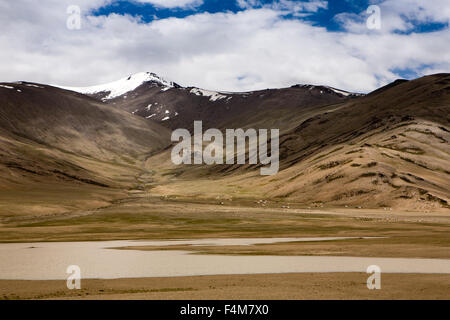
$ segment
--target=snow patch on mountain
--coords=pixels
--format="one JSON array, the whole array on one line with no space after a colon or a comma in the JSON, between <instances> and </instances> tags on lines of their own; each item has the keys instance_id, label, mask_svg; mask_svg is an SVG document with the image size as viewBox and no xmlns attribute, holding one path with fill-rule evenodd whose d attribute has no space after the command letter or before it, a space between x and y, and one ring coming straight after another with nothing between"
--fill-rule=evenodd
<instances>
[{"instance_id":1,"label":"snow patch on mountain","mask_svg":"<svg viewBox=\"0 0 450 320\"><path fill-rule=\"evenodd\" d=\"M324 91L330 93L330 91L335 93L341 96L348 97L364 96L364 94L354 93L343 90L337 89L333 87L327 86L312 85L304 84L301 84L292 86L293 88L297 87L308 89L310 92L314 89L319 89L321 94L325 93L324 92Z\"/></svg>"},{"instance_id":2,"label":"snow patch on mountain","mask_svg":"<svg viewBox=\"0 0 450 320\"><path fill-rule=\"evenodd\" d=\"M218 100L227 98L228 97L218 92L201 89L197 88L194 88L190 90L190 93L192 93L198 96L210 97L210 99L209 100L214 102Z\"/></svg>"},{"instance_id":3,"label":"snow patch on mountain","mask_svg":"<svg viewBox=\"0 0 450 320\"><path fill-rule=\"evenodd\" d=\"M60 87L60 88L77 92L84 94L110 93L102 100L109 100L123 95L129 92L134 90L143 84L147 82L153 82L157 83L162 86L167 90L174 87L174 83L166 80L153 73L147 72L143 72L134 74L126 78L121 79L117 81L101 85L92 86L88 87Z\"/></svg>"},{"instance_id":4,"label":"snow patch on mountain","mask_svg":"<svg viewBox=\"0 0 450 320\"><path fill-rule=\"evenodd\" d=\"M27 83L22 81L18 81L13 83L16 83L14 84L23 85L29 87L42 88L42 89L45 87L29 83Z\"/></svg>"},{"instance_id":5,"label":"snow patch on mountain","mask_svg":"<svg viewBox=\"0 0 450 320\"><path fill-rule=\"evenodd\" d=\"M333 91L334 92L347 97L351 95L351 93L346 91L336 89L332 87L325 87Z\"/></svg>"}]
</instances>

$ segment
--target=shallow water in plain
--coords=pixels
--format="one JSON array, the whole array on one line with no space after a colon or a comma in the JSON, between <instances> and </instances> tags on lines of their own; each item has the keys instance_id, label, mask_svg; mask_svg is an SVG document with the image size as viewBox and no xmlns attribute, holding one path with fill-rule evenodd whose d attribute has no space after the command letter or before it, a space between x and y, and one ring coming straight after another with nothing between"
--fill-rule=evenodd
<instances>
[{"instance_id":1,"label":"shallow water in plain","mask_svg":"<svg viewBox=\"0 0 450 320\"><path fill-rule=\"evenodd\" d=\"M450 273L450 259L381 258L375 257L309 256L246 256L194 254L189 251L169 250L159 251L119 250L111 248L134 246L206 245L211 246L238 245L247 245L286 242L311 241L327 241L345 239L359 239L352 237L339 238L331 237L327 238L276 238L230 239L174 240L140 241L59 242L31 243L14 243L0 244L0 280L62 280L68 277L66 271L69 265L79 265L83 279L101 279L188 276L230 274L293 273L318 272L366 272L369 266L376 265L381 268L381 272L390 273Z\"/></svg>"}]
</instances>

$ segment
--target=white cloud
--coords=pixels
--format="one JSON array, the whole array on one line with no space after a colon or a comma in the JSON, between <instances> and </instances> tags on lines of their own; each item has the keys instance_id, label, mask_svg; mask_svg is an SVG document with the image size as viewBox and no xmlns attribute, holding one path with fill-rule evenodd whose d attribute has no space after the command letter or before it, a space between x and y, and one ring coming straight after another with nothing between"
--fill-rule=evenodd
<instances>
[{"instance_id":1,"label":"white cloud","mask_svg":"<svg viewBox=\"0 0 450 320\"><path fill-rule=\"evenodd\" d=\"M180 7L178 8L195 7L200 6L203 2L203 0L133 0L141 3L145 3L152 4L158 7L169 8L175 8Z\"/></svg>"},{"instance_id":2,"label":"white cloud","mask_svg":"<svg viewBox=\"0 0 450 320\"><path fill-rule=\"evenodd\" d=\"M312 0L301 2L290 0L275 0L271 3L264 3L259 0L237 0L236 2L239 7L243 9L259 8L262 7L277 10L286 10L292 13L306 12L309 13L316 12L320 9L328 9L328 1L320 0Z\"/></svg>"},{"instance_id":3,"label":"white cloud","mask_svg":"<svg viewBox=\"0 0 450 320\"><path fill-rule=\"evenodd\" d=\"M415 0L372 0L371 2L379 6L381 14L381 28L380 32L389 33L395 31L408 32L414 29L416 23L439 23L448 24L450 21L450 0L435 0L431 1ZM336 20L342 23L347 30L353 32L368 32L365 24L367 16L363 11L361 14L356 14L344 13L337 16Z\"/></svg>"},{"instance_id":4,"label":"white cloud","mask_svg":"<svg viewBox=\"0 0 450 320\"><path fill-rule=\"evenodd\" d=\"M262 6L262 2L259 0L237 0L236 2L239 7L243 9L247 9L252 8L259 6Z\"/></svg>"},{"instance_id":5,"label":"white cloud","mask_svg":"<svg viewBox=\"0 0 450 320\"><path fill-rule=\"evenodd\" d=\"M414 34L396 34L388 31L376 32L364 29L365 21L356 21L348 32L332 32L299 20L288 20L284 18L285 10L272 7L249 9L238 13L196 14L183 19L171 18L145 23L138 18L126 15L88 16L83 17L81 30L70 30L66 28L66 7L75 2L81 5L84 13L111 1L105 0L41 0L39 5L31 6L27 0L0 2L0 20L3 24L0 36L0 81L10 81L23 80L72 86L85 86L114 81L132 73L144 71L152 71L183 85L192 85L215 90L239 91L288 86L298 83L324 84L351 91L369 91L398 77L392 70L410 68L419 72L450 71L450 33L448 29L430 33ZM423 19L443 19L443 15L428 8ZM440 12L445 12L450 6L443 3Z\"/></svg>"}]
</instances>

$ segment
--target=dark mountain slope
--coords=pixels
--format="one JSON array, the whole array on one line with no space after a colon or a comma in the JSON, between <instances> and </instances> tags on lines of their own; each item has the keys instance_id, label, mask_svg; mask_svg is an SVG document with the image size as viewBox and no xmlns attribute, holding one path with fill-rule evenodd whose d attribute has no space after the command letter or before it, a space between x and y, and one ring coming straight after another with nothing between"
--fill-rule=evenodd
<instances>
[{"instance_id":1,"label":"dark mountain slope","mask_svg":"<svg viewBox=\"0 0 450 320\"><path fill-rule=\"evenodd\" d=\"M92 184L100 186L114 184L112 181L106 182L108 174L103 173L100 163L123 165L137 165L137 157L157 151L168 145L170 134L168 130L155 123L130 114L126 112L108 107L94 99L77 93L39 84L21 83L2 83L0 87L0 166L5 173L0 176L3 184L20 183L28 181L40 181L57 178L57 179Z\"/></svg>"},{"instance_id":2,"label":"dark mountain slope","mask_svg":"<svg viewBox=\"0 0 450 320\"><path fill-rule=\"evenodd\" d=\"M194 88L172 88L163 91L159 88L148 84L144 84L131 93L126 94L126 98L119 97L106 103L128 111L140 116L154 120L172 129L179 128L185 128L192 129L194 120L202 120L205 128L225 128L246 127L263 128L268 126L288 129L291 119L304 111L326 105L334 104L349 100L348 98L325 87L313 86L295 86L291 88L279 89L272 89L243 93L224 93L212 92Z\"/></svg>"}]
</instances>

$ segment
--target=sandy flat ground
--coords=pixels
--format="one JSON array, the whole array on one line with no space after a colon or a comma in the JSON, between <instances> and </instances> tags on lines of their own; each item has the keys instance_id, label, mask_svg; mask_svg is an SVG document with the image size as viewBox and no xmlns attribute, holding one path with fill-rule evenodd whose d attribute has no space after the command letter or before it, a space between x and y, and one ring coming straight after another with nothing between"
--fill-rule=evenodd
<instances>
[{"instance_id":1,"label":"sandy flat ground","mask_svg":"<svg viewBox=\"0 0 450 320\"><path fill-rule=\"evenodd\" d=\"M185 277L102 280L81 280L82 290L68 290L65 281L13 281L0 280L0 299L131 299L172 300L185 299L189 300L216 299L244 300L249 299L286 299L290 300L313 299L450 299L450 275L430 274L426 275L410 274L381 274L381 290L368 290L366 284L368 274L362 273L306 273L302 274L272 274L250 275L228 275Z\"/></svg>"}]
</instances>

